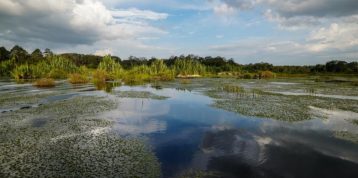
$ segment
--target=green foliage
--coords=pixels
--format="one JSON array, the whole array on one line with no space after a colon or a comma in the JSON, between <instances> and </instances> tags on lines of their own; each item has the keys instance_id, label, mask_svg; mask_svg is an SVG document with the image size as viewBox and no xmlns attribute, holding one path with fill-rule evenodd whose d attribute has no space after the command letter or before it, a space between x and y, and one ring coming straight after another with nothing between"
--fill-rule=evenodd
<instances>
[{"instance_id":1,"label":"green foliage","mask_svg":"<svg viewBox=\"0 0 358 178\"><path fill-rule=\"evenodd\" d=\"M185 59L183 60L176 60L173 67L177 75L201 75L205 74L206 70L206 68L204 65L197 61L189 59Z\"/></svg>"},{"instance_id":2,"label":"green foliage","mask_svg":"<svg viewBox=\"0 0 358 178\"><path fill-rule=\"evenodd\" d=\"M94 71L93 76L93 81L95 84L99 83L103 83L107 81L109 77L108 78L108 73L104 70L96 69L98 70Z\"/></svg>"},{"instance_id":3,"label":"green foliage","mask_svg":"<svg viewBox=\"0 0 358 178\"><path fill-rule=\"evenodd\" d=\"M67 59L57 56L54 55L47 58L46 60L38 62L37 64L32 64L30 65L26 63L15 67L11 73L13 77L17 80L24 79L28 79L45 78L50 77L48 78L62 79L67 78L68 74L76 72L79 69L72 62Z\"/></svg>"},{"instance_id":4,"label":"green foliage","mask_svg":"<svg viewBox=\"0 0 358 178\"><path fill-rule=\"evenodd\" d=\"M10 76L11 72L13 69L15 65L15 62L12 60L8 60L0 62L0 76Z\"/></svg>"},{"instance_id":5,"label":"green foliage","mask_svg":"<svg viewBox=\"0 0 358 178\"><path fill-rule=\"evenodd\" d=\"M31 67L27 64L22 64L24 65L17 66L13 71L11 74L16 80L29 79L33 78L32 77L32 67Z\"/></svg>"},{"instance_id":6,"label":"green foliage","mask_svg":"<svg viewBox=\"0 0 358 178\"><path fill-rule=\"evenodd\" d=\"M69 78L68 79L70 83L75 84L81 84L88 83L89 80L87 75L85 75L78 73L72 73L74 74L69 74Z\"/></svg>"},{"instance_id":7,"label":"green foliage","mask_svg":"<svg viewBox=\"0 0 358 178\"><path fill-rule=\"evenodd\" d=\"M111 79L119 79L121 76L123 72L123 70L120 64L111 58L112 57L108 55L104 57L103 58L98 67L99 71L100 70L106 71Z\"/></svg>"},{"instance_id":8,"label":"green foliage","mask_svg":"<svg viewBox=\"0 0 358 178\"><path fill-rule=\"evenodd\" d=\"M170 80L174 79L174 74L173 70L169 69L166 64L165 64L163 60L154 60L150 66L150 73L149 73L152 77L152 79L157 80Z\"/></svg>"}]
</instances>

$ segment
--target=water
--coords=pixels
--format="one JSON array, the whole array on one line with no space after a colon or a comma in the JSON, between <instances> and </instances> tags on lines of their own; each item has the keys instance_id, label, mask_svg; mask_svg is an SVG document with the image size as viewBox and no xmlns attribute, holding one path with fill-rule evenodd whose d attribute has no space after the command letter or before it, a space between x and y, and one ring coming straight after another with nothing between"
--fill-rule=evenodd
<instances>
[{"instance_id":1,"label":"water","mask_svg":"<svg viewBox=\"0 0 358 178\"><path fill-rule=\"evenodd\" d=\"M349 140L336 137L335 132L342 131L358 135L358 126L351 124L347 120L356 118L355 112L332 113L328 110L322 110L313 107L311 111L325 113L328 117L322 118L316 115L310 120L295 122L288 122L266 118L247 116L212 107L214 100L203 93L210 87L199 87L189 90L179 90L174 87L159 87L155 88L148 85L131 87L127 86L115 87L111 93L92 90L94 86L88 85L74 87L64 82L52 89L37 89L27 85L20 86L12 83L0 85L0 93L33 93L54 92L35 104L44 104L61 100L65 100L78 96L103 96L119 102L116 108L99 114L98 117L114 121L110 131L126 137L136 137L145 138L159 160L163 177L173 177L189 170L201 170L212 173L220 177L358 177L358 144ZM142 92L149 92L155 95L169 97L166 99L154 99L143 97L116 97L118 93L127 91ZM46 127L46 117L33 120L32 127ZM18 111L14 108L12 112Z\"/></svg>"}]
</instances>

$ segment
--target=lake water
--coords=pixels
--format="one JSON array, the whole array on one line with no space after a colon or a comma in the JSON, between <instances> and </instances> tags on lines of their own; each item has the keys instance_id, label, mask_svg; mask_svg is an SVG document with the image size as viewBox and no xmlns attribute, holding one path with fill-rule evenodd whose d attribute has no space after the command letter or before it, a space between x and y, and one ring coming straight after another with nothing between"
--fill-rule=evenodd
<instances>
[{"instance_id":1,"label":"lake water","mask_svg":"<svg viewBox=\"0 0 358 178\"><path fill-rule=\"evenodd\" d=\"M73 98L90 96L106 98L117 103L114 108L98 113L95 117L111 121L110 131L124 138L142 138L151 147L161 166L161 173L163 177L175 177L190 171L201 171L213 177L310 177L358 177L358 125L351 122L358 119L353 98L352 110L347 110L327 108L320 108L316 106L308 106L309 112L312 113L311 119L293 122L270 118L265 115L261 116L243 114L214 106L215 101L224 99L210 97L206 92L218 86L201 84L209 81L195 81L189 84L180 84L180 81L156 84L162 87L152 87L155 85L127 86L123 85L114 87L111 92L97 91L91 84L73 86L61 80L55 88L47 89L38 89L26 84L22 85L3 80L0 84L0 94L4 99L0 100L0 117L6 114L41 108L51 103L69 100ZM282 88L287 92L287 87L296 92L302 89L302 86L294 89L297 81L275 82L259 83L265 86L274 86L266 89L272 92L281 92L272 89ZM22 98L13 105L5 95L14 96L18 94L23 96L40 94L44 96L37 100L26 100ZM48 119L54 119L43 116L36 118L31 114L31 127L40 128L46 128ZM241 86L256 87L252 85L257 81L248 81L240 84ZM335 96L334 100L342 99ZM234 83L229 79L227 83ZM281 102L276 100L270 102ZM5 160L1 160L3 165Z\"/></svg>"}]
</instances>

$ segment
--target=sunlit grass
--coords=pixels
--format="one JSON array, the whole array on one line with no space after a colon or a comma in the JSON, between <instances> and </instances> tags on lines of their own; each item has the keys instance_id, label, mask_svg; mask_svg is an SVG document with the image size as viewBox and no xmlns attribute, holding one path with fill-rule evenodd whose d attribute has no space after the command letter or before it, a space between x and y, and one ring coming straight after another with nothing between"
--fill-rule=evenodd
<instances>
[{"instance_id":1,"label":"sunlit grass","mask_svg":"<svg viewBox=\"0 0 358 178\"><path fill-rule=\"evenodd\" d=\"M54 79L50 78L45 78L37 80L33 83L34 86L42 88L54 87L55 85L55 83Z\"/></svg>"},{"instance_id":2,"label":"sunlit grass","mask_svg":"<svg viewBox=\"0 0 358 178\"><path fill-rule=\"evenodd\" d=\"M72 84L84 84L89 82L89 80L87 76L82 74L76 73L72 74L69 74L69 76L68 81Z\"/></svg>"}]
</instances>

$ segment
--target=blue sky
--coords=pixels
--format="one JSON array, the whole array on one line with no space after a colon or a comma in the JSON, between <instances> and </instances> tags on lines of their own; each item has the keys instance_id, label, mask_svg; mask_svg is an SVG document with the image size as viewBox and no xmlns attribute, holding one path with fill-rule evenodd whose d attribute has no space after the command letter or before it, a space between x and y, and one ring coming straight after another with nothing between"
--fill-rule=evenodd
<instances>
[{"instance_id":1,"label":"blue sky","mask_svg":"<svg viewBox=\"0 0 358 178\"><path fill-rule=\"evenodd\" d=\"M350 61L357 60L358 48L358 3L352 0L209 0L109 0L2 0L0 4L0 45L10 48L15 44L19 44L29 50L48 47L59 53L66 52L74 52L96 54L100 55L111 54L126 58L130 55L148 57L154 56L164 58L174 55L187 54L221 56L232 58L237 62L242 63L268 62L281 65L290 64L297 65L323 63L329 60L342 59Z\"/></svg>"}]
</instances>

